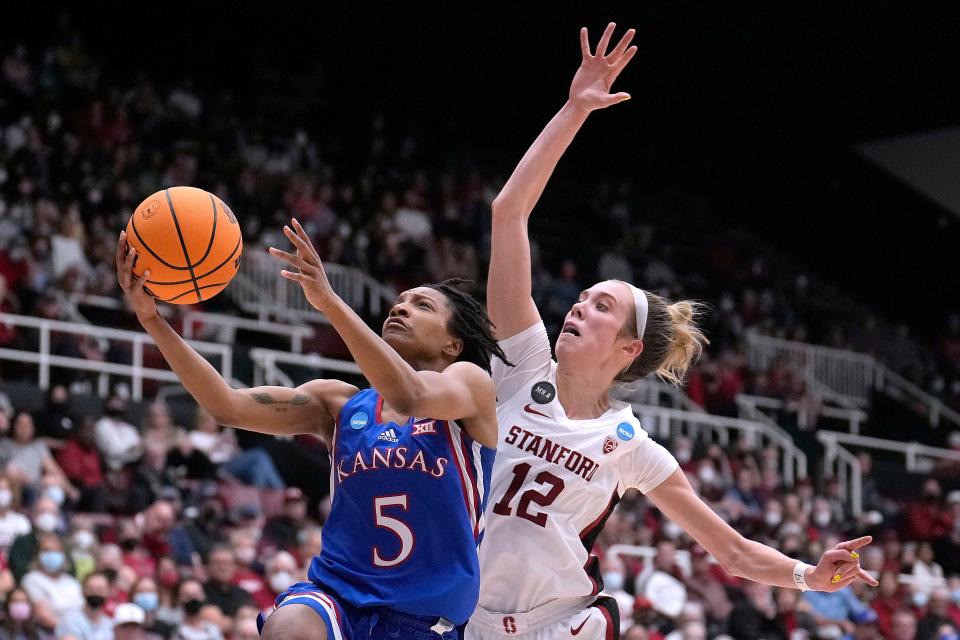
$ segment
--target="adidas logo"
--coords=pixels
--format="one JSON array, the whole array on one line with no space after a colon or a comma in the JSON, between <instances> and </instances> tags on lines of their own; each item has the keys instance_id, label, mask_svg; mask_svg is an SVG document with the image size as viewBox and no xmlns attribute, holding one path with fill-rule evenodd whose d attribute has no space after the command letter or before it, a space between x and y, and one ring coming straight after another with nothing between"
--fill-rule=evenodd
<instances>
[{"instance_id":1,"label":"adidas logo","mask_svg":"<svg viewBox=\"0 0 960 640\"><path fill-rule=\"evenodd\" d=\"M378 434L378 440L396 443L398 440L398 438L394 428L390 428Z\"/></svg>"}]
</instances>

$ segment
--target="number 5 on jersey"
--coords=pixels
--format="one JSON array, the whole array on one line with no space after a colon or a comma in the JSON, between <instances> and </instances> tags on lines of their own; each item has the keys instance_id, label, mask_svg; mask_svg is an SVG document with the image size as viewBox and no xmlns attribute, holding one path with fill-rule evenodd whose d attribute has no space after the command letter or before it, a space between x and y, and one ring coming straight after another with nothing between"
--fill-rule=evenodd
<instances>
[{"instance_id":1,"label":"number 5 on jersey","mask_svg":"<svg viewBox=\"0 0 960 640\"><path fill-rule=\"evenodd\" d=\"M402 563L409 558L414 547L415 538L413 533L406 523L384 513L384 508L398 508L406 512L408 505L408 498L406 494L374 497L374 512L376 526L387 529L399 538L401 547L396 556L392 558L383 558L375 545L372 551L373 565L384 568L394 567Z\"/></svg>"}]
</instances>

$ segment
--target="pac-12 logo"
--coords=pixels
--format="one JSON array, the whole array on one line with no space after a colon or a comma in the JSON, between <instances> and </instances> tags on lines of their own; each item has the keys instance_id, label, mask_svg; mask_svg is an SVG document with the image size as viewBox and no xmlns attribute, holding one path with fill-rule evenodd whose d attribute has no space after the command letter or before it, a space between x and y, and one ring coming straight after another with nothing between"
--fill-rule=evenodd
<instances>
[{"instance_id":1,"label":"pac-12 logo","mask_svg":"<svg viewBox=\"0 0 960 640\"><path fill-rule=\"evenodd\" d=\"M615 450L618 446L619 442L612 436L607 435L604 441L602 449L604 454L608 454Z\"/></svg>"},{"instance_id":2,"label":"pac-12 logo","mask_svg":"<svg viewBox=\"0 0 960 640\"><path fill-rule=\"evenodd\" d=\"M634 427L630 423L626 422L621 422L617 427L617 435L621 440L625 441L629 441L634 437L635 433Z\"/></svg>"},{"instance_id":3,"label":"pac-12 logo","mask_svg":"<svg viewBox=\"0 0 960 640\"><path fill-rule=\"evenodd\" d=\"M369 420L369 416L364 412L361 411L354 414L350 419L349 423L352 429L356 430L360 430L364 428L368 424Z\"/></svg>"}]
</instances>

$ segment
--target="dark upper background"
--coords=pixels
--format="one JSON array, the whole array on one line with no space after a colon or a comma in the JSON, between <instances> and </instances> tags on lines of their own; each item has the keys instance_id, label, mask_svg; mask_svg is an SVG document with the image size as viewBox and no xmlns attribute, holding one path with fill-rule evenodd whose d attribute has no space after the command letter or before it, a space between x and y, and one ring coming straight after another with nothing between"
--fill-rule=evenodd
<instances>
[{"instance_id":1,"label":"dark upper background","mask_svg":"<svg viewBox=\"0 0 960 640\"><path fill-rule=\"evenodd\" d=\"M5 43L49 39L51 30L80 35L89 51L110 61L106 74L151 73L154 79L228 89L238 111L276 99L270 90L293 78L300 93L295 107L278 100L276 120L263 125L281 127L291 108L313 118L316 133L334 129L365 137L371 114L385 111L421 136L437 156L452 157L462 147L483 162L511 166L564 99L569 80L578 63L578 27L588 25L594 43L608 20L638 28L639 54L615 87L633 94L634 100L593 118L562 164L549 196L577 200L580 177L628 177L639 191L677 191L704 199L712 222L750 229L892 319L907 321L921 333L934 334L960 294L960 272L954 254L960 240L960 220L854 155L850 145L888 136L960 124L960 8L941 10L838 3L635 2L602 6L549 3L448 3L439 8L400 2L309 7L266 2L242 9L231 4L165 3L138 6L116 3L72 11L67 23L58 8L40 4L5 9L0 35Z\"/></svg>"}]
</instances>

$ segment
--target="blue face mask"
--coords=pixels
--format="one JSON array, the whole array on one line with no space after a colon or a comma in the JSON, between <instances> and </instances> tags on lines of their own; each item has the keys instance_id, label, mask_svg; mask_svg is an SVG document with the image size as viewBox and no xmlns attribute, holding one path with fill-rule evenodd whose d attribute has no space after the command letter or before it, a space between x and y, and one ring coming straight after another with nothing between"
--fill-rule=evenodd
<instances>
[{"instance_id":1,"label":"blue face mask","mask_svg":"<svg viewBox=\"0 0 960 640\"><path fill-rule=\"evenodd\" d=\"M916 607L921 608L925 606L929 600L929 596L925 592L919 591L913 593L911 597L913 603Z\"/></svg>"},{"instance_id":2,"label":"blue face mask","mask_svg":"<svg viewBox=\"0 0 960 640\"><path fill-rule=\"evenodd\" d=\"M135 595L133 599L134 604L135 604L148 613L156 609L159 605L158 594L155 592L143 592Z\"/></svg>"},{"instance_id":3,"label":"blue face mask","mask_svg":"<svg viewBox=\"0 0 960 640\"><path fill-rule=\"evenodd\" d=\"M955 604L960 604L960 589L957 589L952 591L952 599Z\"/></svg>"},{"instance_id":4,"label":"blue face mask","mask_svg":"<svg viewBox=\"0 0 960 640\"><path fill-rule=\"evenodd\" d=\"M63 568L65 560L64 552L56 550L48 550L46 551L41 551L39 555L39 560L40 564L44 570L50 573L54 573L58 572Z\"/></svg>"}]
</instances>

